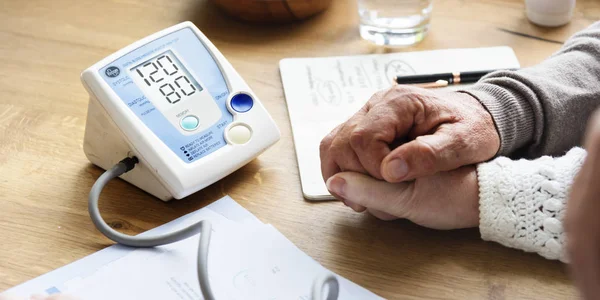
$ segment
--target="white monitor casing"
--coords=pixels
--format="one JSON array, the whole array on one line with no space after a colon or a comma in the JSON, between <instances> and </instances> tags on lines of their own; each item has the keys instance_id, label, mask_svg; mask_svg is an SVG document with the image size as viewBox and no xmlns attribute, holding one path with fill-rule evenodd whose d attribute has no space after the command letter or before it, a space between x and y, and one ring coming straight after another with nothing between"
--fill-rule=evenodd
<instances>
[{"instance_id":1,"label":"white monitor casing","mask_svg":"<svg viewBox=\"0 0 600 300\"><path fill-rule=\"evenodd\" d=\"M233 67L209 40L190 22L184 22L158 32L136 42L109 56L85 70L81 75L82 82L90 95L83 150L92 163L104 169L108 169L127 156L136 156L140 162L133 170L120 177L164 201L183 198L223 178L251 161L280 139L280 133L275 123L258 98ZM243 144L234 144L225 136L227 144L218 150L190 163L183 162L120 98L100 74L100 70L125 55L157 39L185 28L190 28L209 52L223 75L229 91L226 107L233 116L233 122L227 125L225 133L234 125L241 124L251 129L252 136L249 141ZM246 93L253 98L253 106L248 112L237 113L230 105L231 98L238 93Z\"/></svg>"}]
</instances>

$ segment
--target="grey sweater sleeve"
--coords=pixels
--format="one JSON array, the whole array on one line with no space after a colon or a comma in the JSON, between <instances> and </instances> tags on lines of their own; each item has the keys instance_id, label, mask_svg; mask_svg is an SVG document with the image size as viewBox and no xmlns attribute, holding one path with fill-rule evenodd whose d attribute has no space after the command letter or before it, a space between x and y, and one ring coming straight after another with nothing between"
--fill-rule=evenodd
<instances>
[{"instance_id":1,"label":"grey sweater sleeve","mask_svg":"<svg viewBox=\"0 0 600 300\"><path fill-rule=\"evenodd\" d=\"M516 157L538 157L542 155L562 155L570 148L581 144L587 121L594 109L600 106L600 21L571 37L560 50L538 65L516 71L500 71L489 74L474 85L459 91L468 93L477 98L491 114L500 135L501 145L497 155Z\"/></svg>"}]
</instances>

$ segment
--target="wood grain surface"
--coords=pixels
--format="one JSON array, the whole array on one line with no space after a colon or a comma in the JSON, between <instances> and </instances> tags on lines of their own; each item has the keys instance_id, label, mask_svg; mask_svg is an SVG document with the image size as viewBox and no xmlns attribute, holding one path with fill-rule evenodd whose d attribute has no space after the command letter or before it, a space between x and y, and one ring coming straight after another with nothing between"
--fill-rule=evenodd
<instances>
[{"instance_id":1,"label":"wood grain surface","mask_svg":"<svg viewBox=\"0 0 600 300\"><path fill-rule=\"evenodd\" d=\"M360 39L355 0L335 0L328 10L304 21L285 25L256 25L233 20L208 1L194 0L79 0L0 0L0 291L72 262L112 244L95 229L87 214L87 194L102 170L89 164L82 151L88 96L79 79L80 72L106 56L145 36L182 21L191 20L212 40L260 97L282 131L282 140L250 164L211 186L183 200L164 203L122 181L113 181L102 195L101 210L110 224L129 234L139 233L201 208L225 195L231 196L265 223L271 223L300 248L326 267L386 298L393 299L515 299L519 298L562 299L577 297L563 264L480 240L478 229L443 232L425 229L405 221L383 222L364 214L356 214L338 202L310 203L302 198L296 160L278 66L281 58L363 54L434 49L507 45L513 47L522 65L529 66L538 63L558 49L569 36L600 18L600 1L578 0L575 20L563 27L545 30L526 21L523 0L435 0L431 33L421 44L409 48L391 49L378 47Z\"/></svg>"}]
</instances>

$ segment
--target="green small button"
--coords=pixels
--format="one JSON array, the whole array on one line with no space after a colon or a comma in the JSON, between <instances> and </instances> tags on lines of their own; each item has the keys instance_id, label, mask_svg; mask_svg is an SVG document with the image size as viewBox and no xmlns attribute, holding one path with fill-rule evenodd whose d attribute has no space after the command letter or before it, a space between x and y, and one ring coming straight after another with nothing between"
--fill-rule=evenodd
<instances>
[{"instance_id":1,"label":"green small button","mask_svg":"<svg viewBox=\"0 0 600 300\"><path fill-rule=\"evenodd\" d=\"M180 123L181 127L185 130L191 131L197 128L199 124L199 119L195 116L190 116L192 115L182 118Z\"/></svg>"}]
</instances>

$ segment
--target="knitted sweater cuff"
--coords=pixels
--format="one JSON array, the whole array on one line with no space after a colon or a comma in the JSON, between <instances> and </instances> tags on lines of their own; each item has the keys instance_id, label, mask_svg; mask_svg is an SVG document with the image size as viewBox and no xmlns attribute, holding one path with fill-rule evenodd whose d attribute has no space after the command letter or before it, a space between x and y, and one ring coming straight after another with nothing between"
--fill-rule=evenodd
<instances>
[{"instance_id":1,"label":"knitted sweater cuff","mask_svg":"<svg viewBox=\"0 0 600 300\"><path fill-rule=\"evenodd\" d=\"M483 240L497 242L508 247L519 249L529 252L534 252L548 259L556 259L566 262L563 247L565 243L565 238L562 225L569 188L585 157L585 150L578 148L573 148L565 156L554 158L547 156L534 160L527 160L523 159L516 161L511 160L505 157L500 157L486 163L479 164L477 168L480 197L480 232Z\"/></svg>"},{"instance_id":2,"label":"knitted sweater cuff","mask_svg":"<svg viewBox=\"0 0 600 300\"><path fill-rule=\"evenodd\" d=\"M517 150L530 142L534 134L535 118L533 110L530 103L520 95L497 85L483 82L480 82L464 90L458 91L469 94L479 100L491 115L494 121L497 130L499 134L501 143L497 156L509 156Z\"/></svg>"}]
</instances>

